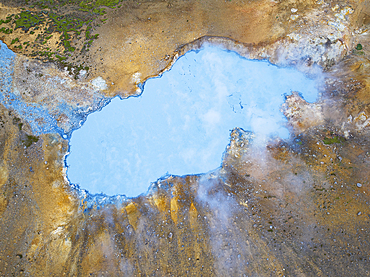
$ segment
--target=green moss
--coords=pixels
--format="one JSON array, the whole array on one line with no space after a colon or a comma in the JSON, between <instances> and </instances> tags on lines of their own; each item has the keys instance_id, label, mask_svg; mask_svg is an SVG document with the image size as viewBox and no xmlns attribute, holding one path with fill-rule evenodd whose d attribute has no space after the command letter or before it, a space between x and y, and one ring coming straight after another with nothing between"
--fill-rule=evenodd
<instances>
[{"instance_id":1,"label":"green moss","mask_svg":"<svg viewBox=\"0 0 370 277\"><path fill-rule=\"evenodd\" d=\"M11 43L12 44L16 44L14 43L19 42L19 38L16 38L12 40Z\"/></svg>"},{"instance_id":2,"label":"green moss","mask_svg":"<svg viewBox=\"0 0 370 277\"><path fill-rule=\"evenodd\" d=\"M0 27L0 32L4 33L5 34L10 34L14 31L12 29L3 27L1 29Z\"/></svg>"},{"instance_id":3,"label":"green moss","mask_svg":"<svg viewBox=\"0 0 370 277\"><path fill-rule=\"evenodd\" d=\"M9 16L5 19L7 20L0 20L0 25L9 23L12 19L12 16Z\"/></svg>"},{"instance_id":4,"label":"green moss","mask_svg":"<svg viewBox=\"0 0 370 277\"><path fill-rule=\"evenodd\" d=\"M41 51L37 52L38 55L42 57L52 58L51 57L56 53L49 51Z\"/></svg>"},{"instance_id":5,"label":"green moss","mask_svg":"<svg viewBox=\"0 0 370 277\"><path fill-rule=\"evenodd\" d=\"M25 0L20 6L21 10L18 14L12 15L0 20L0 25L3 25L0 32L9 35L11 35L15 29L21 29L24 33L28 33L32 35L37 31L37 37L23 41L13 37L11 41L15 48L22 50L22 45L29 49L33 49L33 52L24 52L35 57L48 61L66 62L70 56L75 60L77 54L83 54L88 51L94 40L98 39L99 34L93 34L100 23L105 23L108 18L102 19L101 17L106 14L108 8L115 8L123 0ZM47 42L54 36L58 40L56 53L51 52L51 45ZM71 67L76 69L82 66L69 64ZM81 42L81 45L74 45L75 41ZM75 76L75 71L72 71Z\"/></svg>"},{"instance_id":6,"label":"green moss","mask_svg":"<svg viewBox=\"0 0 370 277\"><path fill-rule=\"evenodd\" d=\"M345 140L345 138L339 136L335 136L331 138L329 138L325 137L323 141L325 145L326 144L341 143L343 143Z\"/></svg>"},{"instance_id":7,"label":"green moss","mask_svg":"<svg viewBox=\"0 0 370 277\"><path fill-rule=\"evenodd\" d=\"M85 10L89 10L89 9L101 6L105 6L107 7L114 8L118 3L119 5L120 0L83 0L85 1L81 1L79 4L80 7Z\"/></svg>"},{"instance_id":8,"label":"green moss","mask_svg":"<svg viewBox=\"0 0 370 277\"><path fill-rule=\"evenodd\" d=\"M357 50L362 50L363 48L361 44L357 44L356 49Z\"/></svg>"},{"instance_id":9,"label":"green moss","mask_svg":"<svg viewBox=\"0 0 370 277\"><path fill-rule=\"evenodd\" d=\"M59 55L56 55L56 57L59 61L63 61L67 59L66 57L63 57Z\"/></svg>"},{"instance_id":10,"label":"green moss","mask_svg":"<svg viewBox=\"0 0 370 277\"><path fill-rule=\"evenodd\" d=\"M101 15L105 15L106 13L105 9L103 8L95 8L94 10L93 8L93 13Z\"/></svg>"},{"instance_id":11,"label":"green moss","mask_svg":"<svg viewBox=\"0 0 370 277\"><path fill-rule=\"evenodd\" d=\"M44 22L44 19L36 13L28 11L23 11L18 14L15 17L14 23L15 25L14 29L22 28L22 30L26 32L31 28L41 24Z\"/></svg>"},{"instance_id":12,"label":"green moss","mask_svg":"<svg viewBox=\"0 0 370 277\"><path fill-rule=\"evenodd\" d=\"M18 129L21 130L23 126L23 123L22 123L20 118L16 117L13 118L13 123L14 125L18 125Z\"/></svg>"},{"instance_id":13,"label":"green moss","mask_svg":"<svg viewBox=\"0 0 370 277\"><path fill-rule=\"evenodd\" d=\"M22 142L27 148L31 146L34 143L38 142L39 138L39 137L34 136L30 135L26 135L25 137L26 138L22 140Z\"/></svg>"}]
</instances>

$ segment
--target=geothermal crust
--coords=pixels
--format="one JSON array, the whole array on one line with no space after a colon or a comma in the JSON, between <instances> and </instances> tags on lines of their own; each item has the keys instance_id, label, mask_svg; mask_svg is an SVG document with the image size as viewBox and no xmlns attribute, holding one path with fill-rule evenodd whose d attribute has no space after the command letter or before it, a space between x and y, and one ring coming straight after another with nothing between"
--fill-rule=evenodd
<instances>
[{"instance_id":1,"label":"geothermal crust","mask_svg":"<svg viewBox=\"0 0 370 277\"><path fill-rule=\"evenodd\" d=\"M92 35L99 34L86 52L72 52L59 62L40 62L41 56L11 42L17 38L27 40L34 35L20 27L8 34L3 29L2 40L17 54L5 56L6 45L1 45L0 170L0 275L60 276L185 275L227 276L248 275L267 276L328 275L332 276L369 275L369 166L370 162L369 143L370 114L369 101L369 36L370 10L368 1L347 2L303 1L253 1L173 1L123 2L107 1L101 23L93 26ZM288 96L282 110L288 121L292 136L288 141L272 141L265 147L256 144L252 133L238 128L233 129L220 168L211 173L193 176L170 176L152 184L148 193L135 198L94 196L70 183L66 177L65 156L68 152L68 139L72 130L81 126L88 114L101 108L114 96L126 97L142 93L139 84L171 67L178 57L205 44L217 45L251 59L264 59L281 66L293 66L309 75L323 77L325 85L320 89L321 95L316 103L307 103L296 93ZM20 4L1 1L0 14L4 19L11 14L22 13ZM78 57L85 60L84 68L72 73ZM57 8L64 14L73 13L74 5ZM59 32L54 30L53 43L61 40ZM37 47L51 47L51 40ZM36 6L28 9L36 12Z\"/></svg>"}]
</instances>

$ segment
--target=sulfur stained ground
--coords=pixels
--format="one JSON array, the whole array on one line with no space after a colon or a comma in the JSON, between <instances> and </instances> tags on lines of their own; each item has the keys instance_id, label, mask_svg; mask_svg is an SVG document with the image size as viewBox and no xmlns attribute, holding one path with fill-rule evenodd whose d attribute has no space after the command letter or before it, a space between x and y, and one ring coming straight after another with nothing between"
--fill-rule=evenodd
<instances>
[{"instance_id":1,"label":"sulfur stained ground","mask_svg":"<svg viewBox=\"0 0 370 277\"><path fill-rule=\"evenodd\" d=\"M323 119L316 125L303 124L304 118L293 117L289 119L293 136L289 141L273 141L266 147L260 148L248 133L235 129L231 135L231 142L224 155L222 167L212 174L196 176L170 177L153 185L149 194L111 204L89 204L65 180L64 157L68 150L68 141L55 134L34 135L25 119L18 118L13 111L0 107L0 275L9 276L124 276L170 275L213 276L330 276L369 276L369 225L370 219L369 200L369 167L370 161L369 122L369 63L367 49L369 39L367 34L357 37L344 37L347 53L326 70L331 80L324 89L320 102ZM130 95L137 92L132 75L139 72L142 80L157 74L171 63L177 49L193 49L204 41L230 41L226 38L215 40L212 35L234 39L229 43L243 51L259 44L267 48L295 28L296 20L289 21L291 5L307 12L317 4L306 2L216 2L212 5L206 2L174 2L127 2L119 9L109 12L108 22L99 29L100 37L92 46L92 54L87 59L92 65L91 77L99 75L108 80L110 87L105 93L110 96L117 94ZM369 22L368 3L364 1L351 2L355 16L350 23L353 28L366 27ZM364 46L363 51L353 48L359 43ZM210 36L194 42L200 36ZM285 18L284 24L275 23Z\"/></svg>"},{"instance_id":2,"label":"sulfur stained ground","mask_svg":"<svg viewBox=\"0 0 370 277\"><path fill-rule=\"evenodd\" d=\"M236 275L243 274L274 275L340 275L354 271L366 277L368 258L369 190L367 166L369 161L368 142L360 137L352 138L342 143L326 145L322 142L326 134L322 129L301 136L301 144L278 143L260 153L246 137L236 135L225 155L223 167L212 175L206 176L173 177L158 183L149 195L136 198L122 203L84 209L84 203L80 203L63 178L63 157L67 147L66 142L51 135L41 136L37 142L25 148L22 131L13 122L12 116L2 110L2 154L4 158L2 166L1 229L3 235L1 252L2 274L6 275L26 273L33 275L101 275L118 276L123 274L138 275Z\"/></svg>"}]
</instances>

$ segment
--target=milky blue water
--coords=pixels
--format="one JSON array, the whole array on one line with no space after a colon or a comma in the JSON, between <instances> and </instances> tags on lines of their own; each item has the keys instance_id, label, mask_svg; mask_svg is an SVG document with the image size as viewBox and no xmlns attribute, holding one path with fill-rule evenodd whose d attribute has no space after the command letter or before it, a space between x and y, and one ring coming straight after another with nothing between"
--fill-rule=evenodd
<instances>
[{"instance_id":1,"label":"milky blue water","mask_svg":"<svg viewBox=\"0 0 370 277\"><path fill-rule=\"evenodd\" d=\"M53 105L48 106L48 100L30 103L21 96L22 94L13 82L14 74L14 66L16 58L16 54L11 50L0 39L0 103L8 109L10 109L19 117L24 121L28 123L32 130L33 134L38 135L49 133L58 133L65 138L67 138L69 134L69 128L65 128L58 126L58 117L63 114L63 115L68 117L69 123L68 125L74 126L78 126L80 121L84 119L87 110L96 110L107 102L107 99L102 95L98 93L91 93L92 100L89 105L80 105L76 107L65 101L62 96L53 99ZM22 72L18 72L15 74L19 74ZM53 85L58 85L58 82Z\"/></svg>"},{"instance_id":2,"label":"milky blue water","mask_svg":"<svg viewBox=\"0 0 370 277\"><path fill-rule=\"evenodd\" d=\"M170 71L164 73L161 77L149 79L146 83L142 95L122 100L115 98L100 111L90 114L82 127L72 133L70 141L70 153L67 159L68 177L72 183L77 183L91 193L104 193L108 195L124 194L130 198L146 192L150 184L166 174L179 175L205 173L220 167L223 153L229 142L230 131L236 127L255 132L258 138L276 136L287 139L290 133L284 126L286 120L279 110L286 96L297 90L309 102L315 101L318 93L314 81L292 68L279 68L265 61L254 61L245 59L232 52L213 47L206 47L198 52L192 51L179 58Z\"/></svg>"}]
</instances>

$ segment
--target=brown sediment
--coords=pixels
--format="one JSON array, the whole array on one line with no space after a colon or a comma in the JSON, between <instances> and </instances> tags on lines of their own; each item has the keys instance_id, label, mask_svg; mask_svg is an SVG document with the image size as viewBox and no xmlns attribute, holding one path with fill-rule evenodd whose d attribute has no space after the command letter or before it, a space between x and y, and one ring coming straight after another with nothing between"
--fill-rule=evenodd
<instances>
[{"instance_id":1,"label":"brown sediment","mask_svg":"<svg viewBox=\"0 0 370 277\"><path fill-rule=\"evenodd\" d=\"M108 80L109 88L109 95L121 94L123 96L135 93L137 83L142 82L151 77L156 76L170 64L176 55L181 55L186 52L183 46L201 37L221 37L245 44L255 45L263 43L271 43L286 34L285 26L277 23L284 18L276 19L277 14L285 9L273 1L237 2L214 1L208 2L194 2L173 1L169 2L148 2L139 4L133 3L126 3L126 8L113 11L106 24L100 27L97 31L101 36L99 41L91 48L92 54L89 60L94 65L92 75L99 75ZM305 2L304 9L309 8L315 3ZM135 80L133 76L140 73L140 78Z\"/></svg>"},{"instance_id":2,"label":"brown sediment","mask_svg":"<svg viewBox=\"0 0 370 277\"><path fill-rule=\"evenodd\" d=\"M149 194L118 204L108 204L100 208L79 207L79 201L64 179L63 156L67 150L65 141L52 135L45 135L28 148L24 148L20 138L22 132L3 108L4 129L9 134L5 140L7 147L3 154L7 162L3 171L4 184L1 188L6 204L0 227L7 240L1 240L2 248L2 274L21 271L38 276L45 274L52 275L127 274L131 275L148 274L189 274L222 275L232 273L266 274L272 271L276 274L323 274L327 272L350 272L353 268L346 268L350 258L365 266L366 261L360 258L369 254L366 241L369 209L367 204L369 191L366 173L357 174L365 166L368 144L354 137L343 143L326 145L321 141L328 135L325 130L317 129L306 132L301 136L302 145L281 143L272 144L265 152L253 147L249 137L235 131L229 148L225 154L223 167L212 175L207 176L171 177L156 184ZM356 267L357 272L367 272L364 268Z\"/></svg>"},{"instance_id":3,"label":"brown sediment","mask_svg":"<svg viewBox=\"0 0 370 277\"><path fill-rule=\"evenodd\" d=\"M368 50L369 37L365 34L348 37L349 30L367 24L368 5L366 1L352 1L353 16L340 41L337 36L325 46L320 39L310 45L309 36L305 36L308 45L332 50L323 53L329 57L332 52L336 53L332 61L317 60L317 64L326 66L328 81L318 105L323 109L319 119L297 112L298 118L307 120L297 122L288 118L297 140L271 142L265 150L253 145L253 137L241 130L233 130L229 147L225 151L222 167L211 174L200 176L170 177L153 184L149 193L120 203L91 204L71 187L65 177L64 158L68 150L68 142L56 134L46 134L27 140L28 136L34 136L26 120L17 118L12 111L0 106L0 275L63 276L181 275L229 276L249 275L332 276L368 275L370 209L369 204L369 126L365 124L369 115ZM96 65L90 77L102 76L110 86L105 95L131 95L136 92L136 84L169 68L178 56L205 43L218 44L252 58L272 58L278 63L279 49L289 49L285 56L302 58L299 40L285 35L295 33L303 36L306 31L300 31L300 20L318 13L332 14L341 10L332 3L321 11L315 3L306 1L277 3L269 1L241 2L214 2L173 1L169 2L124 3L121 9L110 11L108 22L98 29L100 37L93 45L89 63ZM73 106L77 100L89 104L94 95L89 83L78 82L64 77L71 85L57 91L46 90L23 96L26 102L42 102L53 107L51 102L63 97ZM29 76L21 68L29 63L23 59L18 60L16 74L23 74L28 84L38 86L51 80L48 76ZM65 77L53 66L44 68L39 72ZM300 17L291 20L291 8L297 8ZM351 51L359 41L364 47L363 52ZM22 90L22 78L15 78L14 84ZM68 122L68 115L60 114L60 122ZM308 104L296 99L302 111ZM336 113L329 107L334 102ZM322 29L328 35L332 29Z\"/></svg>"}]
</instances>

